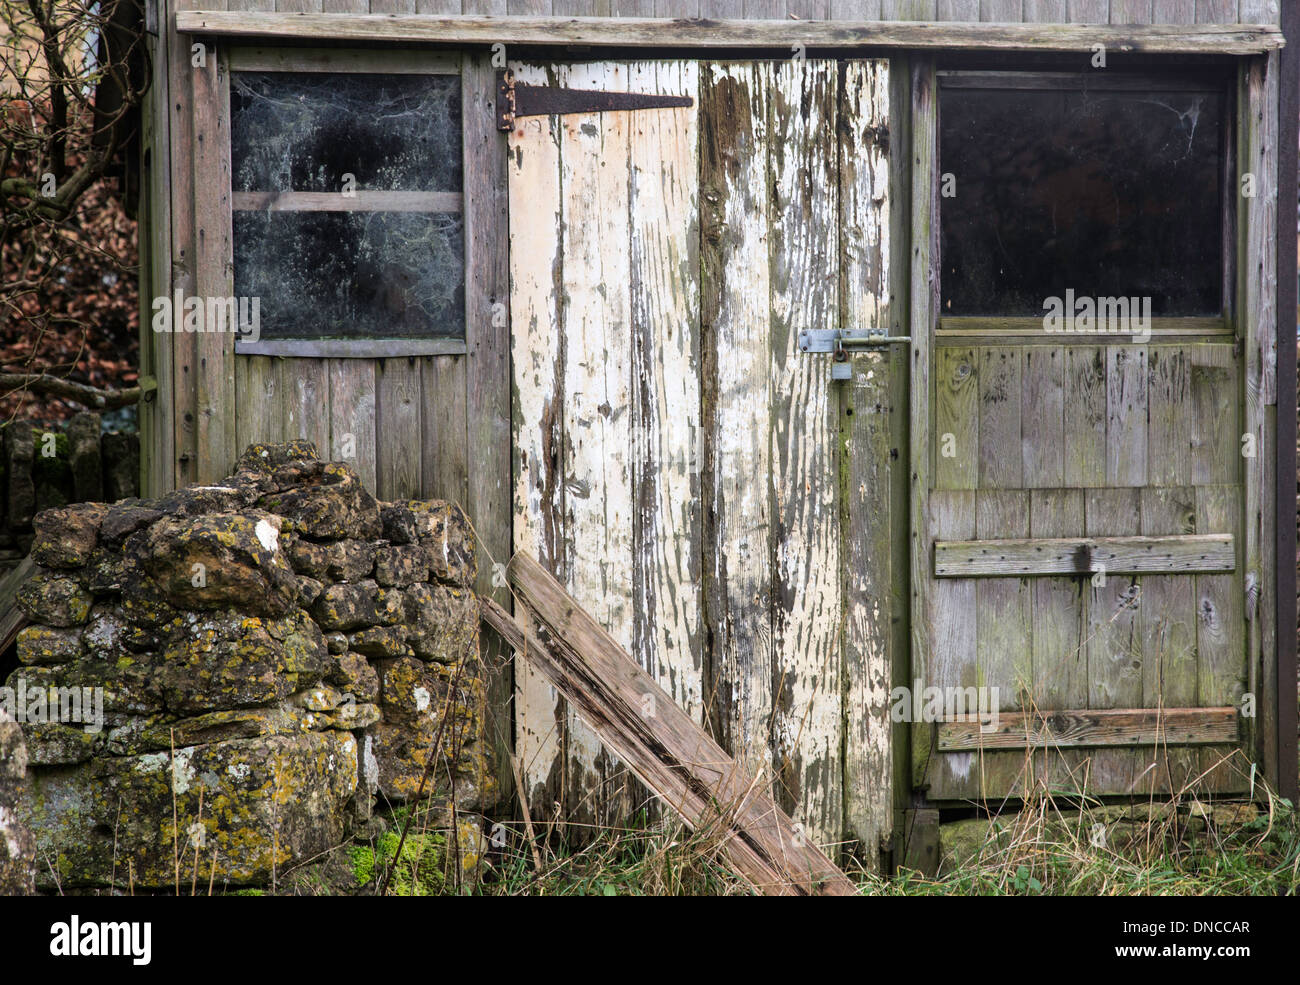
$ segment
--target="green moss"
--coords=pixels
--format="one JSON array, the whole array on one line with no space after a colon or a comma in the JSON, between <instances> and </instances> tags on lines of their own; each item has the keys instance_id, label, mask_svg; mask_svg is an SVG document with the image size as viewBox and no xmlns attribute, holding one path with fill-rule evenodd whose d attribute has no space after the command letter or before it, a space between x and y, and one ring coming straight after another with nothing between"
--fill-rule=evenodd
<instances>
[{"instance_id":1,"label":"green moss","mask_svg":"<svg viewBox=\"0 0 1300 985\"><path fill-rule=\"evenodd\" d=\"M398 858L399 832L391 831L378 836L374 849L356 845L352 850L353 871L360 885L372 884L377 889L391 866L392 872L388 887L388 894L398 896L420 896L439 895L444 891L446 876L444 865L446 840L443 832L423 834L408 833Z\"/></svg>"}]
</instances>

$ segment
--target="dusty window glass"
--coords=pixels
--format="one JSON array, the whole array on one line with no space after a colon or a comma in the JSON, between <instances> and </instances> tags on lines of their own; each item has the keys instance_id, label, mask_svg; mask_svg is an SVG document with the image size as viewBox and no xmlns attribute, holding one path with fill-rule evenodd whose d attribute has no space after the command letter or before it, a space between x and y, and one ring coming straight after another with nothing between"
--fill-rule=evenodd
<instances>
[{"instance_id":1,"label":"dusty window glass","mask_svg":"<svg viewBox=\"0 0 1300 985\"><path fill-rule=\"evenodd\" d=\"M1219 315L1223 308L1223 135L1226 96L1219 90L1089 89L1084 79L1037 88L977 88L944 84L940 94L940 154L941 315L1042 315L1045 299L1073 291L1077 297L1150 297L1153 316Z\"/></svg>"},{"instance_id":2,"label":"dusty window glass","mask_svg":"<svg viewBox=\"0 0 1300 985\"><path fill-rule=\"evenodd\" d=\"M440 75L291 72L235 72L231 79L231 124L234 274L236 294L260 298L262 340L348 338L367 339L464 337L464 235L459 195L463 186L460 76Z\"/></svg>"}]
</instances>

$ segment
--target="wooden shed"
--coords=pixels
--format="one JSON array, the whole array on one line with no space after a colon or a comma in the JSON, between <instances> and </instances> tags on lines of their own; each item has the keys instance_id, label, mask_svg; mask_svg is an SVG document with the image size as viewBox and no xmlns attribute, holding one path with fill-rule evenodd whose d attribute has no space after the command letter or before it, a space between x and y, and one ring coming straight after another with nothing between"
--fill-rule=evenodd
<instances>
[{"instance_id":1,"label":"wooden shed","mask_svg":"<svg viewBox=\"0 0 1300 985\"><path fill-rule=\"evenodd\" d=\"M688 712L752 769L818 842L853 844L872 865L898 847L898 834L936 808L1013 800L1034 788L1120 798L1181 789L1259 796L1261 778L1294 797L1297 773L1294 542L1297 84L1293 6L1262 0L235 0L154 0L149 11L155 78L144 153L142 373L155 386L141 416L149 491L218 479L249 442L305 437L355 467L381 498L444 497L463 503L481 536L480 590L506 601L493 567L521 549L537 556ZM544 681L519 664L494 678L500 741L514 750L534 816L616 820L629 803L627 776ZM252 297L235 332L213 320Z\"/></svg>"}]
</instances>

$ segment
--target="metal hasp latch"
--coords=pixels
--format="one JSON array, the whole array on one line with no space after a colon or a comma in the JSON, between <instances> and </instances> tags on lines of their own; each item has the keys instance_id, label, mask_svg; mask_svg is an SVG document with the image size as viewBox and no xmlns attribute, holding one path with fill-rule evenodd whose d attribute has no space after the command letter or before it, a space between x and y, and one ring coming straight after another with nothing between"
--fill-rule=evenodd
<instances>
[{"instance_id":1,"label":"metal hasp latch","mask_svg":"<svg viewBox=\"0 0 1300 985\"><path fill-rule=\"evenodd\" d=\"M518 118L532 116L592 113L692 106L694 102L690 97L635 93L577 90L559 87L534 85L516 82L511 72L501 70L497 75L497 125L500 130L510 130Z\"/></svg>"},{"instance_id":2,"label":"metal hasp latch","mask_svg":"<svg viewBox=\"0 0 1300 985\"><path fill-rule=\"evenodd\" d=\"M802 353L833 353L831 380L851 380L851 368L848 361L848 348L860 348L881 347L896 343L911 343L911 336L889 336L884 329L872 329L856 331L845 331L837 329L807 330L800 332L798 342Z\"/></svg>"}]
</instances>

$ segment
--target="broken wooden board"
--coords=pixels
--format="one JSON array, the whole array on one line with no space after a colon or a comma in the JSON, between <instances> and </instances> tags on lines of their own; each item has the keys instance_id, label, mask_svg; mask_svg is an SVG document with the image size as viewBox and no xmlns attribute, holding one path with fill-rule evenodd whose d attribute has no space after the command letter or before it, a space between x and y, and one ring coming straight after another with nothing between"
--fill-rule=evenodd
<instances>
[{"instance_id":1,"label":"broken wooden board","mask_svg":"<svg viewBox=\"0 0 1300 985\"><path fill-rule=\"evenodd\" d=\"M18 606L16 600L17 592L33 574L36 566L31 558L27 557L0 580L0 652L5 651L14 641L18 633L27 623L27 617Z\"/></svg>"},{"instance_id":2,"label":"broken wooden board","mask_svg":"<svg viewBox=\"0 0 1300 985\"><path fill-rule=\"evenodd\" d=\"M765 793L760 777L750 777L533 558L518 552L507 566L507 578L516 596L541 627L533 633L490 600L481 600L483 619L556 688L610 750L694 829L716 825L725 832L722 847L737 874L766 895L856 895L855 885Z\"/></svg>"}]
</instances>

